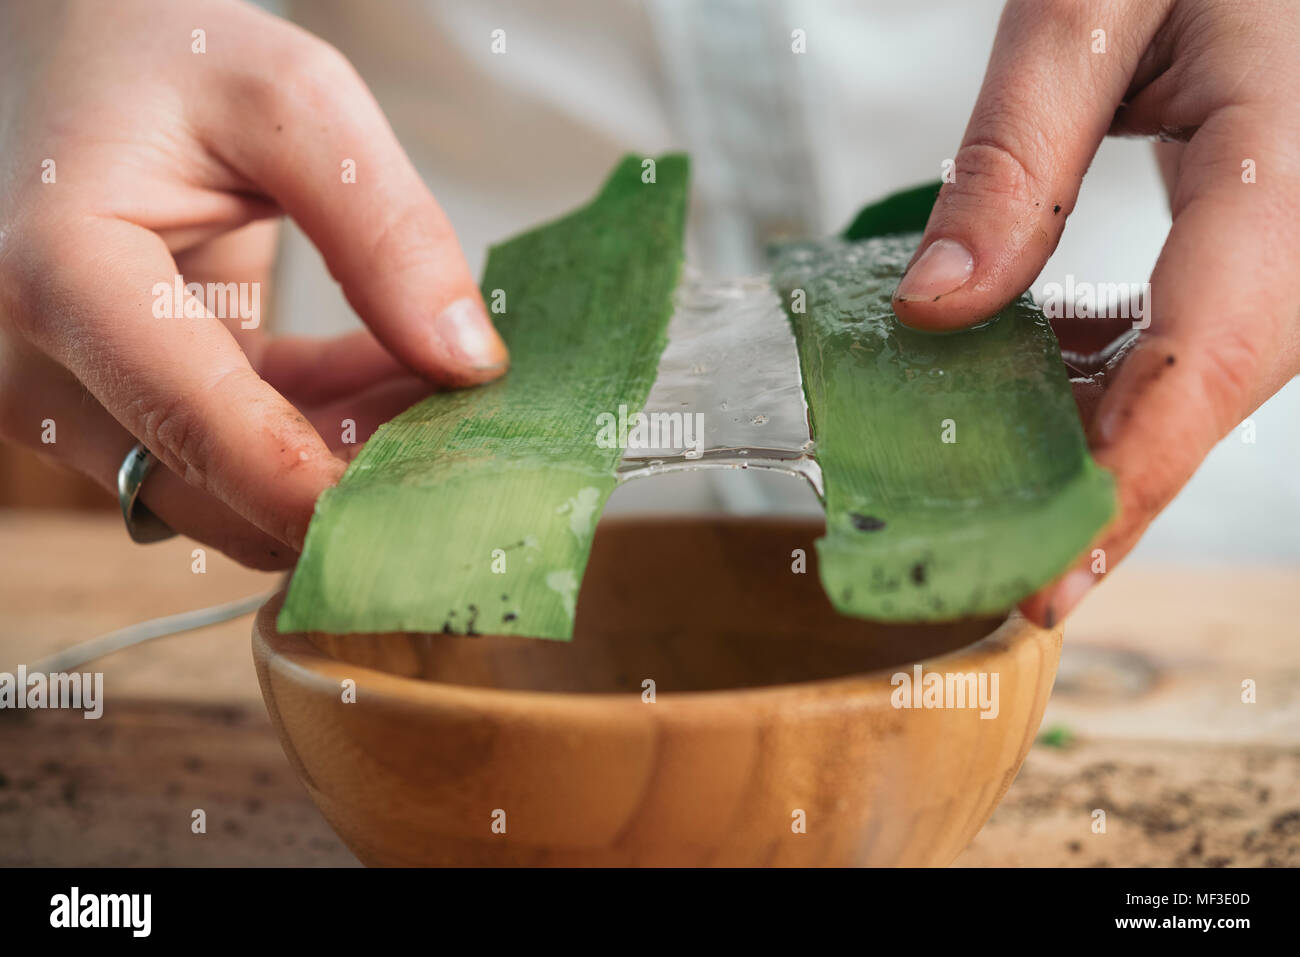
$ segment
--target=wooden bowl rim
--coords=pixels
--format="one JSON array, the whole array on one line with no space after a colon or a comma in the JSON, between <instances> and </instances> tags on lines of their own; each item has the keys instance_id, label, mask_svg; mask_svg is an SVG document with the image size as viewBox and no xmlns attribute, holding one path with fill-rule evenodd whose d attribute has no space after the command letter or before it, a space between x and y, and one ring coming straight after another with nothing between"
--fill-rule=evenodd
<instances>
[{"instance_id":1,"label":"wooden bowl rim","mask_svg":"<svg viewBox=\"0 0 1300 957\"><path fill-rule=\"evenodd\" d=\"M413 709L482 710L520 714L545 714L598 721L621 709L644 708L639 692L577 692L490 688L405 676L346 662L322 651L302 633L278 633L274 623L285 593L282 588L257 611L252 635L254 656L268 668L280 668L295 684L332 696L338 695L341 679L353 678L369 700L381 699L396 707ZM943 654L871 671L830 678L740 688L658 692L654 706L674 714L705 712L734 717L737 703L766 708L804 708L812 710L850 706L860 709L891 708L892 676L920 664L925 672L1001 671L998 662L1031 642L1061 642L1061 625L1048 629L1039 628L1014 609L996 629L978 640Z\"/></svg>"}]
</instances>

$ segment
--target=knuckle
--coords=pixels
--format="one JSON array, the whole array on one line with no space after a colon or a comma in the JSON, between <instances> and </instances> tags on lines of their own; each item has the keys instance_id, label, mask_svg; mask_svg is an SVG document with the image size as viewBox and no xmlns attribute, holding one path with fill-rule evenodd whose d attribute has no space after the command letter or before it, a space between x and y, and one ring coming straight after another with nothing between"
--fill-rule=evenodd
<instances>
[{"instance_id":1,"label":"knuckle","mask_svg":"<svg viewBox=\"0 0 1300 957\"><path fill-rule=\"evenodd\" d=\"M341 92L359 83L359 78L351 64L343 54L330 44L312 37L291 44L282 55L282 67L273 76L272 81L277 90L273 95L296 106L313 109L338 111Z\"/></svg>"},{"instance_id":2,"label":"knuckle","mask_svg":"<svg viewBox=\"0 0 1300 957\"><path fill-rule=\"evenodd\" d=\"M274 70L265 69L264 60L256 60L250 72L243 73L237 78L243 97L256 113L273 114L293 109L323 112L337 112L343 92L359 83L357 74L345 56L331 45L314 37L306 36L276 47L269 56L276 66Z\"/></svg>"},{"instance_id":3,"label":"knuckle","mask_svg":"<svg viewBox=\"0 0 1300 957\"><path fill-rule=\"evenodd\" d=\"M1019 0L1018 7L1024 11L1029 12L1045 21L1056 22L1072 26L1082 24L1088 24L1097 19L1094 8L1090 4L1082 3L1077 0Z\"/></svg>"},{"instance_id":4,"label":"knuckle","mask_svg":"<svg viewBox=\"0 0 1300 957\"><path fill-rule=\"evenodd\" d=\"M369 269L391 274L400 274L429 266L443 248L454 241L454 236L436 204L431 197L426 200L410 203L386 219L370 243L365 259Z\"/></svg>"},{"instance_id":5,"label":"knuckle","mask_svg":"<svg viewBox=\"0 0 1300 957\"><path fill-rule=\"evenodd\" d=\"M986 133L978 139L965 143L955 157L956 180L960 192L1024 199L1041 192L1041 175L1035 171L1043 168L1036 149L1025 147L1003 122L994 120L992 125L984 124Z\"/></svg>"},{"instance_id":6,"label":"knuckle","mask_svg":"<svg viewBox=\"0 0 1300 957\"><path fill-rule=\"evenodd\" d=\"M209 452L207 435L196 403L188 397L179 394L137 398L132 404L133 420L130 428L167 467L183 477L187 484L208 491L209 476L208 471Z\"/></svg>"},{"instance_id":7,"label":"knuckle","mask_svg":"<svg viewBox=\"0 0 1300 957\"><path fill-rule=\"evenodd\" d=\"M1111 32L1105 17L1099 17L1096 3L1085 0L1008 0L1001 21L1003 25L1014 24L1020 36L1030 31L1037 33L1045 32L1062 37L1089 37L1094 28L1106 28L1107 34Z\"/></svg>"},{"instance_id":8,"label":"knuckle","mask_svg":"<svg viewBox=\"0 0 1300 957\"><path fill-rule=\"evenodd\" d=\"M1202 386L1210 408L1215 416L1215 424L1220 434L1225 434L1237 425L1248 409L1252 392L1265 359L1266 344L1274 339L1259 329L1250 330L1241 323L1225 323L1221 330L1206 342L1203 354Z\"/></svg>"}]
</instances>

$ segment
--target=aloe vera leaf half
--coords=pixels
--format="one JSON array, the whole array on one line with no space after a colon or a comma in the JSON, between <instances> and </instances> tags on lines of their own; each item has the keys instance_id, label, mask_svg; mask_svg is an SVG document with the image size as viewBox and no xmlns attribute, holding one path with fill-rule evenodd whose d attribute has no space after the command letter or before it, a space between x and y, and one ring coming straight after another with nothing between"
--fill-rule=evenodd
<instances>
[{"instance_id":1,"label":"aloe vera leaf half","mask_svg":"<svg viewBox=\"0 0 1300 957\"><path fill-rule=\"evenodd\" d=\"M894 316L889 299L921 237L918 231L847 241L843 238L787 246L778 254L773 279L794 325L818 461L824 474L827 532L817 543L822 584L834 606L843 613L886 621L926 621L1002 612L1064 571L1115 513L1113 480L1090 459L1052 329L1027 296L980 325L953 334L926 333L903 326ZM889 233L901 223L921 228L929 209L914 201L902 216L886 217ZM850 227L848 237L867 232Z\"/></svg>"},{"instance_id":2,"label":"aloe vera leaf half","mask_svg":"<svg viewBox=\"0 0 1300 957\"><path fill-rule=\"evenodd\" d=\"M315 630L335 633L395 631L512 634L567 640L572 634L575 604L597 519L611 490L623 449L599 440L598 416L642 408L664 346L681 260L689 174L687 158L672 154L648 163L630 155L618 165L595 200L581 210L491 248L482 284L485 301L506 306L494 319L513 356L506 377L481 388L435 394L385 424L373 435L337 485L321 495L278 624L283 631Z\"/></svg>"}]
</instances>

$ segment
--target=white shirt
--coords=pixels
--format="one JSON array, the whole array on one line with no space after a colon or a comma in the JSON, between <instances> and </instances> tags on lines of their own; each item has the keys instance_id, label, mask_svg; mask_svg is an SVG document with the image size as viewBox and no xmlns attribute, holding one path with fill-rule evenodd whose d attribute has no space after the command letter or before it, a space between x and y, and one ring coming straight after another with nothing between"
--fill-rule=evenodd
<instances>
[{"instance_id":1,"label":"white shirt","mask_svg":"<svg viewBox=\"0 0 1300 957\"><path fill-rule=\"evenodd\" d=\"M898 188L938 178L943 161L953 156L977 94L1002 0L662 0L459 0L269 0L265 4L334 44L350 58L373 91L406 149L454 225L473 270L481 273L487 245L589 200L620 154L684 150L692 155L694 180L687 259L705 272L732 274L760 271L762 241L781 233L827 234L847 223L859 206ZM1300 417L1300 392L1294 384L1254 415L1259 441L1248 446L1231 434L1147 535L1136 555L1300 558L1300 492L1293 491L1300 455L1293 423ZM1108 139L1093 163L1064 237L1034 288L1072 274L1083 281L1140 283L1148 278L1170 224L1163 190L1147 143ZM354 328L357 322L314 250L294 229L284 242L278 295L281 330L326 334ZM773 501L813 510L808 494L776 479L629 483L611 504L656 505L656 490L674 507L767 508ZM801 30L805 52L795 52Z\"/></svg>"}]
</instances>

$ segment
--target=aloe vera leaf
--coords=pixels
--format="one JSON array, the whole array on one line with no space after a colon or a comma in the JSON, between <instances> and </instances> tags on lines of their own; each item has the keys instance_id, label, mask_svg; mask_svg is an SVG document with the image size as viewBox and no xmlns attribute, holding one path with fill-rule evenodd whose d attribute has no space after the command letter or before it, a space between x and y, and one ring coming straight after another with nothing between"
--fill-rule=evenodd
<instances>
[{"instance_id":1,"label":"aloe vera leaf","mask_svg":"<svg viewBox=\"0 0 1300 957\"><path fill-rule=\"evenodd\" d=\"M924 229L936 198L942 185L941 181L933 181L894 193L862 209L841 235L843 239L853 241L895 234L919 232Z\"/></svg>"},{"instance_id":2,"label":"aloe vera leaf","mask_svg":"<svg viewBox=\"0 0 1300 957\"><path fill-rule=\"evenodd\" d=\"M665 339L681 262L689 173L684 155L658 157L653 182L643 182L643 159L629 156L618 165L598 196L585 208L491 248L481 288L488 303L496 290L504 291L506 311L494 318L513 358L506 377L482 388L433 395L385 424L374 434L337 485L321 496L277 626L284 631L314 630L335 633L396 631L510 634L566 640L572 635L574 607L597 519L613 487L622 449L598 445L598 414L639 411L652 384Z\"/></svg>"},{"instance_id":3,"label":"aloe vera leaf","mask_svg":"<svg viewBox=\"0 0 1300 957\"><path fill-rule=\"evenodd\" d=\"M921 236L911 233L853 241L837 239L786 246L777 259L773 277L794 326L818 459L824 474L827 533L817 544L822 583L833 605L843 613L886 621L926 621L1002 612L1064 571L1115 513L1113 481L1090 458L1054 336L1042 312L1025 296L983 324L957 333L937 334L908 329L895 318L889 300ZM796 288L805 292L805 312L791 310Z\"/></svg>"}]
</instances>

